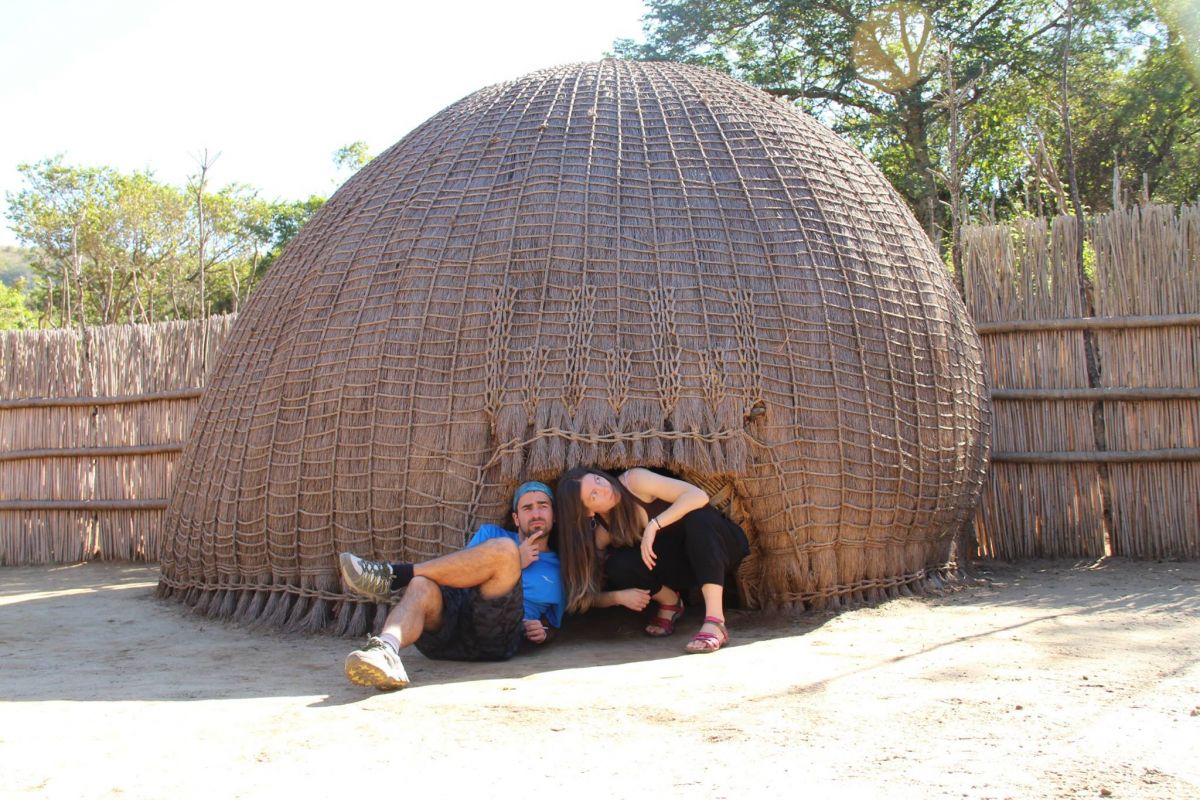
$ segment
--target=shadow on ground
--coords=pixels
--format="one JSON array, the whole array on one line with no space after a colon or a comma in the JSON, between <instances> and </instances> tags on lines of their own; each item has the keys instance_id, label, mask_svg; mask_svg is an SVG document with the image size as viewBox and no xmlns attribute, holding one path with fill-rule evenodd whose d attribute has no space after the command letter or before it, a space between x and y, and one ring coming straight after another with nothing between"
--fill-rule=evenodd
<instances>
[{"instance_id":1,"label":"shadow on ground","mask_svg":"<svg viewBox=\"0 0 1200 800\"><path fill-rule=\"evenodd\" d=\"M346 682L340 668L344 657L361 642L324 635L288 634L209 619L179 603L154 597L157 568L125 564L91 564L40 568L0 568L0 660L6 665L0 680L0 696L13 701L187 701L279 696L321 696L317 705L354 703L370 695ZM613 666L683 657L682 647L701 621L701 609L689 609L673 636L654 640L642 634L643 618L618 609L604 609L572 620L552 643L541 647L528 645L511 661L470 663L427 660L411 647L404 652L405 665L415 686L489 680L509 681L554 671ZM771 615L731 610L728 616L736 647L781 637L800 636L822 625L831 615Z\"/></svg>"},{"instance_id":2,"label":"shadow on ground","mask_svg":"<svg viewBox=\"0 0 1200 800\"><path fill-rule=\"evenodd\" d=\"M151 566L109 563L35 568L0 568L0 697L12 701L193 701L275 697L314 697L313 706L353 704L373 695L345 682L340 664L357 642L328 636L292 635L210 620L175 602L154 597L157 569ZM988 564L977 570L975 579L946 594L897 602L918 603L930 610L949 605L995 611L1017 607L1045 611L1021 622L982 620L974 631L947 630L901 654L874 653L860 670L922 656L947 646L985 637L1023 635L1039 623L1053 621L1054 627L1036 634L1045 648L1070 646L1071 640L1105 634L1105 621L1095 618L1108 612L1133 611L1146 616L1200 613L1196 565L1116 562L1093 563L1035 562L1020 565ZM683 656L682 646L701 621L700 609L691 607L672 638L650 639L641 632L642 618L619 609L608 609L570 620L556 641L543 647L530 646L512 661L479 663L429 661L410 647L403 658L415 688L479 681L513 681L557 672L713 656ZM796 639L799 646L819 647L821 642L807 638L835 616L822 611L797 615L731 611L728 618L734 638L730 650ZM1127 591L1120 574L1132 568L1162 579L1153 590ZM803 679L791 690L806 691ZM864 613L886 613L886 607Z\"/></svg>"}]
</instances>

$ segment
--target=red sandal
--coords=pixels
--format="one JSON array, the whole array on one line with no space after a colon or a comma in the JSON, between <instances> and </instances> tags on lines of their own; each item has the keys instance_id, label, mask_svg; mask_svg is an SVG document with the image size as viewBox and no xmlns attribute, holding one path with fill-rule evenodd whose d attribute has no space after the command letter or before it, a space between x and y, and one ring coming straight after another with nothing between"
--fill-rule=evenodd
<instances>
[{"instance_id":1,"label":"red sandal","mask_svg":"<svg viewBox=\"0 0 1200 800\"><path fill-rule=\"evenodd\" d=\"M677 592L678 601L673 605L659 603L652 619L646 626L644 630L647 635L654 637L663 637L671 635L674 631L675 624L682 616L684 612L684 605L682 595ZM669 617L659 616L663 611L671 613Z\"/></svg>"},{"instance_id":2,"label":"red sandal","mask_svg":"<svg viewBox=\"0 0 1200 800\"><path fill-rule=\"evenodd\" d=\"M719 635L702 630L695 634L685 647L686 653L708 653L715 652L728 643L729 636L723 620L712 616L706 616L703 623L716 625L719 630Z\"/></svg>"}]
</instances>

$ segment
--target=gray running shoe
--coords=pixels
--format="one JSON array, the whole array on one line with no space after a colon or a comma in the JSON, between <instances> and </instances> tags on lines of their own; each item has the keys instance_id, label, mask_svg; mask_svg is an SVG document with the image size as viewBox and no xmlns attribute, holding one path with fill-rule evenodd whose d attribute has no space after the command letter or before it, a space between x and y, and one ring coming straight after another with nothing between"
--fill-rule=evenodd
<instances>
[{"instance_id":1,"label":"gray running shoe","mask_svg":"<svg viewBox=\"0 0 1200 800\"><path fill-rule=\"evenodd\" d=\"M399 656L391 647L378 637L370 637L368 643L363 649L352 652L345 658L344 669L347 678L354 684L366 687L372 687L381 691L388 691L402 689L410 683Z\"/></svg>"},{"instance_id":2,"label":"gray running shoe","mask_svg":"<svg viewBox=\"0 0 1200 800\"><path fill-rule=\"evenodd\" d=\"M349 552L344 552L339 555L339 567L344 587L352 591L364 595L381 602L388 602L391 593L390 586L393 575L389 562L362 559Z\"/></svg>"}]
</instances>

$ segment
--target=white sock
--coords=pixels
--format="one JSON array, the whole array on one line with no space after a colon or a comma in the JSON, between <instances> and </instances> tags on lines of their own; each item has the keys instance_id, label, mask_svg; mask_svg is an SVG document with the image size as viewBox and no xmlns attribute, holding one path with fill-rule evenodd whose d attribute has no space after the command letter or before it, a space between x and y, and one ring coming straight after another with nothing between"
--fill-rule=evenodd
<instances>
[{"instance_id":1,"label":"white sock","mask_svg":"<svg viewBox=\"0 0 1200 800\"><path fill-rule=\"evenodd\" d=\"M379 636L379 639L386 643L390 647L398 654L400 647L400 642L393 634L384 633Z\"/></svg>"}]
</instances>

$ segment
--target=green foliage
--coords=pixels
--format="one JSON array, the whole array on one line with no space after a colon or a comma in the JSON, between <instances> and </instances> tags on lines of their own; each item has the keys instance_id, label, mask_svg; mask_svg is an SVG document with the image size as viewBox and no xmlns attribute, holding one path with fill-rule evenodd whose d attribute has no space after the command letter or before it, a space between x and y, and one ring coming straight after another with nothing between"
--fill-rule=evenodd
<instances>
[{"instance_id":1,"label":"green foliage","mask_svg":"<svg viewBox=\"0 0 1200 800\"><path fill-rule=\"evenodd\" d=\"M259 266L257 274L261 276L267 269L282 253L285 247L307 222L325 204L325 198L313 194L306 200L276 203L272 204L264 233L271 246Z\"/></svg>"},{"instance_id":2,"label":"green foliage","mask_svg":"<svg viewBox=\"0 0 1200 800\"><path fill-rule=\"evenodd\" d=\"M1096 272L1096 255L1094 241L1090 238L1085 238L1083 245L1083 271L1085 278L1089 281L1094 281Z\"/></svg>"},{"instance_id":3,"label":"green foliage","mask_svg":"<svg viewBox=\"0 0 1200 800\"><path fill-rule=\"evenodd\" d=\"M620 39L613 48L621 57L671 59L720 69L800 105L829 124L876 163L935 237L946 228L951 188L962 186L964 210L974 219L1056 211L1070 195L1063 148L1062 71L1068 5L1019 0L934 0L922 4L877 0L650 0L644 44ZM1139 191L1145 174L1151 200L1182 203L1200 193L1200 46L1200 21L1191 0L1095 0L1073 4L1067 89L1080 191L1085 209L1099 212L1111 207L1114 166L1126 188ZM951 174L951 132L955 134L957 173Z\"/></svg>"},{"instance_id":4,"label":"green foliage","mask_svg":"<svg viewBox=\"0 0 1200 800\"><path fill-rule=\"evenodd\" d=\"M349 174L354 174L373 159L366 141L358 140L337 149L333 155L333 162L338 171Z\"/></svg>"},{"instance_id":5,"label":"green foliage","mask_svg":"<svg viewBox=\"0 0 1200 800\"><path fill-rule=\"evenodd\" d=\"M1121 186L1136 196L1146 189L1153 200L1170 203L1183 203L1200 196L1200 83L1191 68L1188 49L1181 37L1169 31L1162 37L1152 37L1141 60L1129 70L1106 75L1088 98L1080 98L1076 110L1077 126L1084 136L1077 154L1081 173L1081 186L1087 206L1103 208L1110 207L1114 169L1119 176Z\"/></svg>"},{"instance_id":6,"label":"green foliage","mask_svg":"<svg viewBox=\"0 0 1200 800\"><path fill-rule=\"evenodd\" d=\"M64 164L60 157L18 167L26 184L20 192L8 194L9 218L19 240L31 248L33 287L29 302L46 313L45 324L66 325L156 321L238 310L271 262L324 200L316 197L297 203L273 203L261 200L254 189L239 184L203 193L203 227L195 186L183 189L159 182L148 172L121 173L108 167L78 167ZM199 296L203 269L205 297Z\"/></svg>"},{"instance_id":7,"label":"green foliage","mask_svg":"<svg viewBox=\"0 0 1200 800\"><path fill-rule=\"evenodd\" d=\"M0 330L25 329L36 327L36 315L25 305L25 279L18 279L14 285L0 284Z\"/></svg>"}]
</instances>

